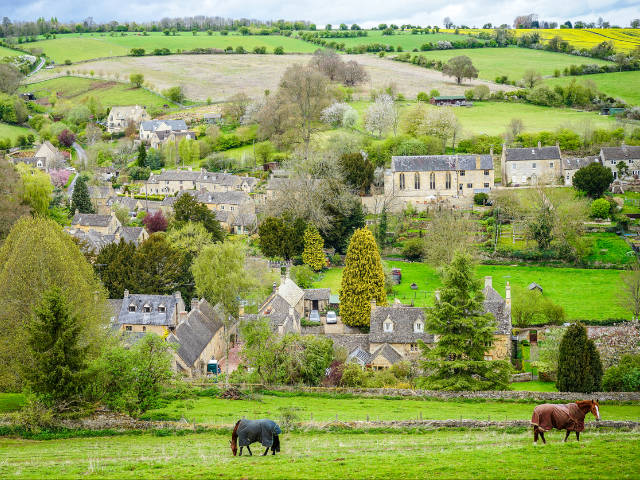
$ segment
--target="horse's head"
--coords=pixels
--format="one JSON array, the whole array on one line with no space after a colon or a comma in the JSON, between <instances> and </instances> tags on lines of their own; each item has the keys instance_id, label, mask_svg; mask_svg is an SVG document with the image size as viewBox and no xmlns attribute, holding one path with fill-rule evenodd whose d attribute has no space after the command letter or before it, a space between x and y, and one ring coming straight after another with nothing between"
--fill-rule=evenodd
<instances>
[{"instance_id":1,"label":"horse's head","mask_svg":"<svg viewBox=\"0 0 640 480\"><path fill-rule=\"evenodd\" d=\"M240 421L240 419L235 425L232 433L232 437L230 441L230 447L233 454L235 457L237 454L237 439L238 435L237 432Z\"/></svg>"},{"instance_id":2,"label":"horse's head","mask_svg":"<svg viewBox=\"0 0 640 480\"><path fill-rule=\"evenodd\" d=\"M598 400L592 400L591 403L590 407L590 411L598 421L601 419L599 411L599 404Z\"/></svg>"}]
</instances>

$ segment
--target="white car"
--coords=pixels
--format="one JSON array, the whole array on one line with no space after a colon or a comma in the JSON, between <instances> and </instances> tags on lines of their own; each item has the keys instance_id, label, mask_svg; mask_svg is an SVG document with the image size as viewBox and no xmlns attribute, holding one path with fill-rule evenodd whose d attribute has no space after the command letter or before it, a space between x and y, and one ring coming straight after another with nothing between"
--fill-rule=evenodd
<instances>
[{"instance_id":1,"label":"white car","mask_svg":"<svg viewBox=\"0 0 640 480\"><path fill-rule=\"evenodd\" d=\"M335 311L328 311L326 317L326 323L329 324L337 324L337 316Z\"/></svg>"},{"instance_id":2,"label":"white car","mask_svg":"<svg viewBox=\"0 0 640 480\"><path fill-rule=\"evenodd\" d=\"M320 318L318 310L312 310L309 315L309 321L312 322L320 323Z\"/></svg>"}]
</instances>

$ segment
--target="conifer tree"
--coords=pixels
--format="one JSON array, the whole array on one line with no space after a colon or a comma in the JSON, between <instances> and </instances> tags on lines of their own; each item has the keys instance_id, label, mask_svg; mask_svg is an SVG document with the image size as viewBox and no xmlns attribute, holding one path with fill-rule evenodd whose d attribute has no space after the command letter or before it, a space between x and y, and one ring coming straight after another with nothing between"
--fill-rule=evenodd
<instances>
[{"instance_id":1,"label":"conifer tree","mask_svg":"<svg viewBox=\"0 0 640 480\"><path fill-rule=\"evenodd\" d=\"M593 341L588 338L586 328L579 322L568 327L560 343L558 359L558 372L556 385L559 391L588 393L600 390L603 372L599 354Z\"/></svg>"},{"instance_id":2,"label":"conifer tree","mask_svg":"<svg viewBox=\"0 0 640 480\"><path fill-rule=\"evenodd\" d=\"M488 345L492 342L496 323L491 313L482 314L484 297L481 282L474 277L472 260L468 254L456 252L452 262L446 267L440 297L436 299L433 309L427 313L426 330L439 336L436 344L432 349L421 343L424 359L423 366L428 375L424 382L426 387L447 390L479 390L506 389L509 381L510 366L506 360L485 360L484 356Z\"/></svg>"},{"instance_id":3,"label":"conifer tree","mask_svg":"<svg viewBox=\"0 0 640 480\"><path fill-rule=\"evenodd\" d=\"M317 272L323 269L327 263L323 249L324 245L324 241L315 226L309 225L305 231L304 236L304 250L302 254L303 262L309 266L312 270Z\"/></svg>"},{"instance_id":4,"label":"conifer tree","mask_svg":"<svg viewBox=\"0 0 640 480\"><path fill-rule=\"evenodd\" d=\"M33 321L28 325L28 345L33 361L23 367L25 380L30 390L48 405L65 409L73 402L78 400L83 384L82 378L86 368L86 347L80 346L81 324L75 316L71 314L64 295L57 286L44 293L41 303L35 309Z\"/></svg>"},{"instance_id":5,"label":"conifer tree","mask_svg":"<svg viewBox=\"0 0 640 480\"><path fill-rule=\"evenodd\" d=\"M139 146L138 150L137 161L137 165L142 168L147 166L147 154L145 146L142 142Z\"/></svg>"},{"instance_id":6,"label":"conifer tree","mask_svg":"<svg viewBox=\"0 0 640 480\"><path fill-rule=\"evenodd\" d=\"M95 210L91 201L85 178L80 175L76 180L72 196L71 209L71 213L75 214L76 210L80 213L95 213Z\"/></svg>"},{"instance_id":7,"label":"conifer tree","mask_svg":"<svg viewBox=\"0 0 640 480\"><path fill-rule=\"evenodd\" d=\"M356 230L351 238L347 251L340 292L340 311L342 320L346 325L368 327L370 323L371 305L371 300L375 300L378 305L386 305L385 279L380 256L375 240L371 231L365 227Z\"/></svg>"}]
</instances>

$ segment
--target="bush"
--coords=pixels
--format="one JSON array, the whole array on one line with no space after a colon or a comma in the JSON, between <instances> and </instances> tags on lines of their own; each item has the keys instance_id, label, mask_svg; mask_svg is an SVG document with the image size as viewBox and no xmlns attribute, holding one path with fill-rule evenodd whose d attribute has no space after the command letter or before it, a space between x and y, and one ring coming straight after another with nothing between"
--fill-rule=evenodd
<instances>
[{"instance_id":1,"label":"bush","mask_svg":"<svg viewBox=\"0 0 640 480\"><path fill-rule=\"evenodd\" d=\"M163 95L172 101L178 103L184 102L185 97L182 86L176 86L170 88L163 91Z\"/></svg>"},{"instance_id":2,"label":"bush","mask_svg":"<svg viewBox=\"0 0 640 480\"><path fill-rule=\"evenodd\" d=\"M622 356L618 364L607 369L603 377L603 391L617 391L636 392L640 391L640 354L632 355L628 354Z\"/></svg>"},{"instance_id":3,"label":"bush","mask_svg":"<svg viewBox=\"0 0 640 480\"><path fill-rule=\"evenodd\" d=\"M344 264L343 259L341 255L337 253L334 253L336 254L330 256L330 262L332 266L341 266Z\"/></svg>"},{"instance_id":4,"label":"bush","mask_svg":"<svg viewBox=\"0 0 640 480\"><path fill-rule=\"evenodd\" d=\"M484 193L480 192L482 193L476 193L474 196L474 203L481 206L486 205L489 199L489 198L488 194Z\"/></svg>"},{"instance_id":5,"label":"bush","mask_svg":"<svg viewBox=\"0 0 640 480\"><path fill-rule=\"evenodd\" d=\"M424 253L424 243L422 239L418 238L413 238L406 241L403 248L402 253L404 258L411 261L417 261L421 259Z\"/></svg>"},{"instance_id":6,"label":"bush","mask_svg":"<svg viewBox=\"0 0 640 480\"><path fill-rule=\"evenodd\" d=\"M291 267L290 274L293 281L301 288L312 288L315 278L315 274L308 265L300 265Z\"/></svg>"},{"instance_id":7,"label":"bush","mask_svg":"<svg viewBox=\"0 0 640 480\"><path fill-rule=\"evenodd\" d=\"M595 218L604 219L608 218L611 206L608 200L604 198L600 198L593 201L591 205L591 216Z\"/></svg>"},{"instance_id":8,"label":"bush","mask_svg":"<svg viewBox=\"0 0 640 480\"><path fill-rule=\"evenodd\" d=\"M425 102L429 102L429 95L425 92L419 92L416 97L418 101Z\"/></svg>"},{"instance_id":9,"label":"bush","mask_svg":"<svg viewBox=\"0 0 640 480\"><path fill-rule=\"evenodd\" d=\"M342 377L340 382L341 386L346 387L362 387L366 385L367 381L367 375L363 368L359 364L355 363L346 364L342 372Z\"/></svg>"},{"instance_id":10,"label":"bush","mask_svg":"<svg viewBox=\"0 0 640 480\"><path fill-rule=\"evenodd\" d=\"M276 48L275 46L273 53L276 55L283 55L284 53L284 48L281 46L277 46Z\"/></svg>"}]
</instances>

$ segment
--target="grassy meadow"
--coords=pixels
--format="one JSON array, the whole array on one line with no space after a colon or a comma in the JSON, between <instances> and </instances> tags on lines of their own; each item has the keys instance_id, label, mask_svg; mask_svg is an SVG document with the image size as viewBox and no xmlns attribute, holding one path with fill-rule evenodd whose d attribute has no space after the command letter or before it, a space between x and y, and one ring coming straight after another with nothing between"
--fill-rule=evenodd
<instances>
[{"instance_id":1,"label":"grassy meadow","mask_svg":"<svg viewBox=\"0 0 640 480\"><path fill-rule=\"evenodd\" d=\"M492 81L498 76L506 75L510 80L520 80L526 70L532 69L537 71L543 76L552 75L556 69L562 70L573 64L607 64L611 62L590 58L583 58L561 53L515 47L504 48L487 48L429 51L419 53L424 57L445 62L454 57L464 55L469 57L478 71L479 78Z\"/></svg>"},{"instance_id":2,"label":"grassy meadow","mask_svg":"<svg viewBox=\"0 0 640 480\"><path fill-rule=\"evenodd\" d=\"M27 44L29 48L39 48L57 63L64 63L66 59L75 62L107 57L128 55L132 48L144 48L148 54L156 48L168 48L172 53L197 48L210 48L223 49L229 46L233 47L242 46L249 51L258 46L265 46L270 54L276 46L283 46L285 53L310 53L316 50L317 46L292 37L286 37L278 35L261 36L257 35L245 36L235 33L224 36L216 32L209 36L203 31L194 36L191 32L179 32L175 36L171 35L167 36L160 32L151 32L145 36L139 33L128 33L124 36L113 36L103 33L58 35L56 39L41 40Z\"/></svg>"},{"instance_id":3,"label":"grassy meadow","mask_svg":"<svg viewBox=\"0 0 640 480\"><path fill-rule=\"evenodd\" d=\"M533 281L544 287L544 294L563 307L569 320L587 319L626 318L629 314L619 303L617 299L622 284L620 270L605 270L507 265L478 265L475 272L479 277L492 276L494 288L504 296L506 280L511 283L514 302L520 290L524 290ZM410 303L415 298L415 306L429 306L433 304L434 291L441 286L441 280L434 268L424 263L393 261L384 261L389 268L402 268L402 284L394 286L394 294L388 298L390 302L397 298L404 303ZM335 294L340 289L342 268L332 268L323 273L318 281L314 284L314 288L330 288ZM410 285L415 282L418 286L418 291L411 290Z\"/></svg>"},{"instance_id":4,"label":"grassy meadow","mask_svg":"<svg viewBox=\"0 0 640 480\"><path fill-rule=\"evenodd\" d=\"M81 103L91 96L96 97L105 108L117 105L139 104L144 105L153 112L159 112L165 104L175 108L177 105L143 88L134 88L131 84L119 82L79 77L65 76L25 85L20 90L34 93L37 98L49 98L52 94L59 93L61 98L73 101L75 103Z\"/></svg>"},{"instance_id":5,"label":"grassy meadow","mask_svg":"<svg viewBox=\"0 0 640 480\"><path fill-rule=\"evenodd\" d=\"M9 57L13 57L23 55L23 52L18 51L13 49L0 46L0 59L2 58Z\"/></svg>"},{"instance_id":6,"label":"grassy meadow","mask_svg":"<svg viewBox=\"0 0 640 480\"><path fill-rule=\"evenodd\" d=\"M28 128L24 127L0 122L0 138L10 138L14 142L19 135L26 135L30 133L37 134Z\"/></svg>"},{"instance_id":7,"label":"grassy meadow","mask_svg":"<svg viewBox=\"0 0 640 480\"><path fill-rule=\"evenodd\" d=\"M316 479L321 478L420 479L425 478L466 479L490 478L521 479L545 478L550 475L564 479L593 478L618 480L636 478L640 459L640 434L636 432L584 432L579 443L573 439L566 444L560 443L564 433L554 432L547 435L548 445L534 446L529 431L506 432L493 430L475 431L433 431L418 433L321 433L313 432L281 434L281 454L263 457L260 445L253 445L254 456L233 457L229 447L229 434L216 432L162 436L151 434L35 441L12 438L0 438L0 476L5 479L22 478L175 478Z\"/></svg>"},{"instance_id":8,"label":"grassy meadow","mask_svg":"<svg viewBox=\"0 0 640 480\"><path fill-rule=\"evenodd\" d=\"M414 49L420 49L421 45L429 42L435 44L439 41L463 41L467 39L467 36L457 34L451 32L420 35L414 35L409 31L402 31L396 30L393 35L383 35L381 30L368 30L367 36L350 38L325 38L327 42L334 41L338 43L344 43L346 48L361 45L376 43L393 46L394 48L401 47L403 51L411 51Z\"/></svg>"},{"instance_id":9,"label":"grassy meadow","mask_svg":"<svg viewBox=\"0 0 640 480\"><path fill-rule=\"evenodd\" d=\"M593 82L598 88L601 91L612 97L621 99L630 104L636 105L640 105L640 71L627 71L602 74L587 75L578 77L563 77L547 79L546 83L553 85L559 84L564 85L570 82L574 79L578 82Z\"/></svg>"}]
</instances>

